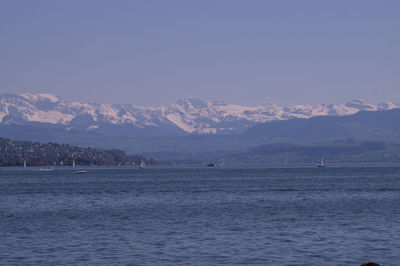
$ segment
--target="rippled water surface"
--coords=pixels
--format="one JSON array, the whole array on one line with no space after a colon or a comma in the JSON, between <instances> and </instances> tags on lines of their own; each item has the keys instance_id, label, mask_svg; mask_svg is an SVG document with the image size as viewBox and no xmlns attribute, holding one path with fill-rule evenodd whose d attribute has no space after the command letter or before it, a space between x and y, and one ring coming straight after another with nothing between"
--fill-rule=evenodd
<instances>
[{"instance_id":1,"label":"rippled water surface","mask_svg":"<svg viewBox=\"0 0 400 266\"><path fill-rule=\"evenodd\" d=\"M58 169L48 172L31 169L24 170L11 168L0 172L0 265L27 265L31 264L48 265L100 264L109 265L178 265L182 264L205 265L225 264L276 265L357 265L370 260L386 265L400 265L400 167L332 167L323 169L302 167L272 167L199 168L191 167L134 169L130 168L87 168L88 174L74 176L71 169Z\"/></svg>"}]
</instances>

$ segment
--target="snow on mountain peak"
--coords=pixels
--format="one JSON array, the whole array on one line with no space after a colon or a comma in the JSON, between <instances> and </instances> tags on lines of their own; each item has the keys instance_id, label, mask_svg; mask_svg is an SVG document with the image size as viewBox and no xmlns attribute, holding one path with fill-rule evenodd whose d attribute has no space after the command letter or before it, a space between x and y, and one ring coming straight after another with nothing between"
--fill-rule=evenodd
<instances>
[{"instance_id":1,"label":"snow on mountain peak","mask_svg":"<svg viewBox=\"0 0 400 266\"><path fill-rule=\"evenodd\" d=\"M52 94L43 93L37 94L23 93L25 94L20 94L20 96L25 98L33 102L44 101L48 101L54 103L56 103L60 101L60 99L56 96Z\"/></svg>"},{"instance_id":2,"label":"snow on mountain peak","mask_svg":"<svg viewBox=\"0 0 400 266\"><path fill-rule=\"evenodd\" d=\"M399 106L398 106L393 103L389 101L385 101L387 102L383 102L379 104L378 105L378 109L381 110L391 110L397 108L399 108Z\"/></svg>"},{"instance_id":3,"label":"snow on mountain peak","mask_svg":"<svg viewBox=\"0 0 400 266\"><path fill-rule=\"evenodd\" d=\"M350 103L358 104L362 105L366 104L366 100L364 99L354 99L349 102Z\"/></svg>"},{"instance_id":4,"label":"snow on mountain peak","mask_svg":"<svg viewBox=\"0 0 400 266\"><path fill-rule=\"evenodd\" d=\"M347 108L348 107L355 108L359 110L373 111L378 110L377 106L375 105L370 104L366 103L366 101L362 99L357 99L346 103Z\"/></svg>"},{"instance_id":5,"label":"snow on mountain peak","mask_svg":"<svg viewBox=\"0 0 400 266\"><path fill-rule=\"evenodd\" d=\"M63 100L52 94L32 94L26 93L19 95L5 94L0 96L0 123L7 124L36 122L63 125L67 128L80 127L86 130L94 131L102 129L102 125L122 126L127 125L139 128L153 127L160 128L166 127L171 128L178 128L188 133L195 133L206 134L224 132L240 132L257 123L262 123L277 120L283 120L295 118L309 118L314 116L335 115L347 115L356 113L363 110L369 111L388 110L400 107L390 102L386 102L376 105L369 104L364 100L359 99L350 101L345 104L330 104L283 106L272 103L256 106L250 106L231 104L226 104L220 100L206 100L189 97L181 98L174 104L167 106L153 107L139 106L126 104L122 105L114 104L99 104L72 102Z\"/></svg>"},{"instance_id":6,"label":"snow on mountain peak","mask_svg":"<svg viewBox=\"0 0 400 266\"><path fill-rule=\"evenodd\" d=\"M208 101L191 97L185 97L180 99L179 99L176 104L179 105L184 106L188 108L194 108L198 109L203 108L207 108L208 106Z\"/></svg>"}]
</instances>

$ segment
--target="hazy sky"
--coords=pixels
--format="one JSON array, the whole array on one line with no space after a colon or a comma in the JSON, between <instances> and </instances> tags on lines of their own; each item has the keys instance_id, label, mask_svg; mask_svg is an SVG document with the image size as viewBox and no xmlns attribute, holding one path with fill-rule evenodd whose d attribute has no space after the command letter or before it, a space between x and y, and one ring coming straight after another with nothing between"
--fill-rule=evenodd
<instances>
[{"instance_id":1,"label":"hazy sky","mask_svg":"<svg viewBox=\"0 0 400 266\"><path fill-rule=\"evenodd\" d=\"M71 100L114 103L130 103L148 105L168 104L185 95L210 99L218 98L231 103L256 105L271 101L280 104L290 105L300 103L337 103L356 98L363 98L373 103L386 100L400 103L400 1L337 0L333 1L243 0L202 0L118 1L82 0L76 1L0 0L0 93L49 92Z\"/></svg>"}]
</instances>

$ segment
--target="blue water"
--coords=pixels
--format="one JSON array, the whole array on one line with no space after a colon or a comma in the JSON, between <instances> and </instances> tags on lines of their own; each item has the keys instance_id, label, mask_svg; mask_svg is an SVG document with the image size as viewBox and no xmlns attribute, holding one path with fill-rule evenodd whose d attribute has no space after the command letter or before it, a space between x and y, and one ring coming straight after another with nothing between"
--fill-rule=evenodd
<instances>
[{"instance_id":1,"label":"blue water","mask_svg":"<svg viewBox=\"0 0 400 266\"><path fill-rule=\"evenodd\" d=\"M24 170L10 168L0 172L0 265L86 265L90 264L113 265L214 265L218 264L283 265L359 265L364 262L373 261L386 265L400 265L400 167L333 167L322 169L311 167L263 167L209 168L203 167L149 168L145 170L129 168L87 168L88 174L74 176L71 169L58 169L48 172L31 169Z\"/></svg>"}]
</instances>

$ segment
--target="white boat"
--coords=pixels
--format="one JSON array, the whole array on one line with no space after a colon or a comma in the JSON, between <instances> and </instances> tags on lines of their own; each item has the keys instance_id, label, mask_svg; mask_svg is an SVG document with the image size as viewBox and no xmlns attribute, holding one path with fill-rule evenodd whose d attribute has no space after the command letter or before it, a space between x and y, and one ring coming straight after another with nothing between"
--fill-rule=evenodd
<instances>
[{"instance_id":1,"label":"white boat","mask_svg":"<svg viewBox=\"0 0 400 266\"><path fill-rule=\"evenodd\" d=\"M320 162L318 166L318 167L322 168L327 166L326 165L325 162L324 157L322 157Z\"/></svg>"},{"instance_id":2,"label":"white boat","mask_svg":"<svg viewBox=\"0 0 400 266\"><path fill-rule=\"evenodd\" d=\"M142 160L139 168L141 169L145 169L146 167L145 162L146 161Z\"/></svg>"},{"instance_id":3,"label":"white boat","mask_svg":"<svg viewBox=\"0 0 400 266\"><path fill-rule=\"evenodd\" d=\"M77 174L84 174L88 172L85 170L79 170L72 173Z\"/></svg>"},{"instance_id":4,"label":"white boat","mask_svg":"<svg viewBox=\"0 0 400 266\"><path fill-rule=\"evenodd\" d=\"M75 159L73 159L72 166L73 167L77 166L75 164Z\"/></svg>"},{"instance_id":5,"label":"white boat","mask_svg":"<svg viewBox=\"0 0 400 266\"><path fill-rule=\"evenodd\" d=\"M24 164L23 167L26 168L27 162L28 161L24 160Z\"/></svg>"}]
</instances>

